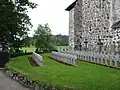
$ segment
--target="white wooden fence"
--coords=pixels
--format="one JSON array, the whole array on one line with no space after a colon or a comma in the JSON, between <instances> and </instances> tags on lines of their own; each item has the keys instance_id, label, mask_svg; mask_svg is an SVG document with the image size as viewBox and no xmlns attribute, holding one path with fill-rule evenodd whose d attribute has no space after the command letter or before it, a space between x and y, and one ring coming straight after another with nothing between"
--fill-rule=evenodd
<instances>
[{"instance_id":1,"label":"white wooden fence","mask_svg":"<svg viewBox=\"0 0 120 90\"><path fill-rule=\"evenodd\" d=\"M76 55L68 54L69 53L56 52L53 51L52 54L52 58L65 63L68 64L72 65L76 65L77 56Z\"/></svg>"},{"instance_id":2,"label":"white wooden fence","mask_svg":"<svg viewBox=\"0 0 120 90\"><path fill-rule=\"evenodd\" d=\"M39 66L43 66L42 60L42 56L41 56L38 54L34 52L33 51L32 57Z\"/></svg>"},{"instance_id":3,"label":"white wooden fence","mask_svg":"<svg viewBox=\"0 0 120 90\"><path fill-rule=\"evenodd\" d=\"M113 67L120 68L120 55L116 54L118 55L110 54L101 53L97 52L98 53L90 51L89 52L83 51L67 51L66 53L68 54L77 55L77 59L80 60L86 61L99 64L108 66Z\"/></svg>"}]
</instances>

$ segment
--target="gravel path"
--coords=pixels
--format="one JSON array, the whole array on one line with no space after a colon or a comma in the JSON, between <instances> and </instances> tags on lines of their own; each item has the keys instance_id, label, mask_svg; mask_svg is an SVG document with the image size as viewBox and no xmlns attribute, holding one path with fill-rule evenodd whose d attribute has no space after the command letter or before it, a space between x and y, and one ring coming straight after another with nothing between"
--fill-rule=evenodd
<instances>
[{"instance_id":1,"label":"gravel path","mask_svg":"<svg viewBox=\"0 0 120 90\"><path fill-rule=\"evenodd\" d=\"M0 70L0 90L31 90L29 89L24 87L15 81L11 79L4 74L3 70Z\"/></svg>"}]
</instances>

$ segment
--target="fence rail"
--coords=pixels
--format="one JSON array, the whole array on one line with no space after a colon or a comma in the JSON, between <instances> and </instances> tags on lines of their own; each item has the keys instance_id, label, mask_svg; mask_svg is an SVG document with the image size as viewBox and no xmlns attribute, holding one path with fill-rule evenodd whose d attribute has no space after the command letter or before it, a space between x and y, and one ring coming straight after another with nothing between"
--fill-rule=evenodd
<instances>
[{"instance_id":1,"label":"fence rail","mask_svg":"<svg viewBox=\"0 0 120 90\"><path fill-rule=\"evenodd\" d=\"M58 61L63 62L70 65L76 65L77 56L76 55L72 55L67 53L57 52L52 52L52 58L58 60Z\"/></svg>"},{"instance_id":2,"label":"fence rail","mask_svg":"<svg viewBox=\"0 0 120 90\"><path fill-rule=\"evenodd\" d=\"M77 55L77 59L80 60L81 60L94 63L103 65L117 68L120 68L120 55L118 54L116 55L112 54L98 53L100 52L95 53L97 52L88 51L90 52L82 51L67 51L66 53L68 54Z\"/></svg>"}]
</instances>

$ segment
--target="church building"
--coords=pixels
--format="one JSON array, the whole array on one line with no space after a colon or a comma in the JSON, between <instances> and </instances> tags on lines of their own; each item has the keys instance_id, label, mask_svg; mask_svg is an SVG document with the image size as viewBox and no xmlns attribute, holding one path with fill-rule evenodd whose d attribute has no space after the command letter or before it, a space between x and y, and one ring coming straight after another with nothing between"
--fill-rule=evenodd
<instances>
[{"instance_id":1,"label":"church building","mask_svg":"<svg viewBox=\"0 0 120 90\"><path fill-rule=\"evenodd\" d=\"M77 50L82 51L80 50L89 51L99 52L108 53L116 53L120 52L119 50L120 40L120 4L120 0L75 0L71 5L66 8L67 11L69 11L69 46L70 50Z\"/></svg>"}]
</instances>

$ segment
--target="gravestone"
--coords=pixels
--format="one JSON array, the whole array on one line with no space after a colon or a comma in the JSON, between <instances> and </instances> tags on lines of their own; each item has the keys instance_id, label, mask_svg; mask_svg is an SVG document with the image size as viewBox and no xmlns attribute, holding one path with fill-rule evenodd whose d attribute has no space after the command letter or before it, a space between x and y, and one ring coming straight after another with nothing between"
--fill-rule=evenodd
<instances>
[{"instance_id":1,"label":"gravestone","mask_svg":"<svg viewBox=\"0 0 120 90\"><path fill-rule=\"evenodd\" d=\"M0 37L0 68L4 68L6 63L9 61L9 55L7 41L5 39L1 39Z\"/></svg>"},{"instance_id":2,"label":"gravestone","mask_svg":"<svg viewBox=\"0 0 120 90\"><path fill-rule=\"evenodd\" d=\"M9 61L9 53L7 52L0 51L0 68L4 68L6 63Z\"/></svg>"},{"instance_id":3,"label":"gravestone","mask_svg":"<svg viewBox=\"0 0 120 90\"><path fill-rule=\"evenodd\" d=\"M42 60L43 60L42 56L38 54L35 52L33 52L32 57L34 60L39 66L43 66L43 64Z\"/></svg>"},{"instance_id":4,"label":"gravestone","mask_svg":"<svg viewBox=\"0 0 120 90\"><path fill-rule=\"evenodd\" d=\"M70 54L63 52L56 52L52 51L52 58L58 61L66 64L73 65L73 66L76 65L77 57L78 56Z\"/></svg>"}]
</instances>

